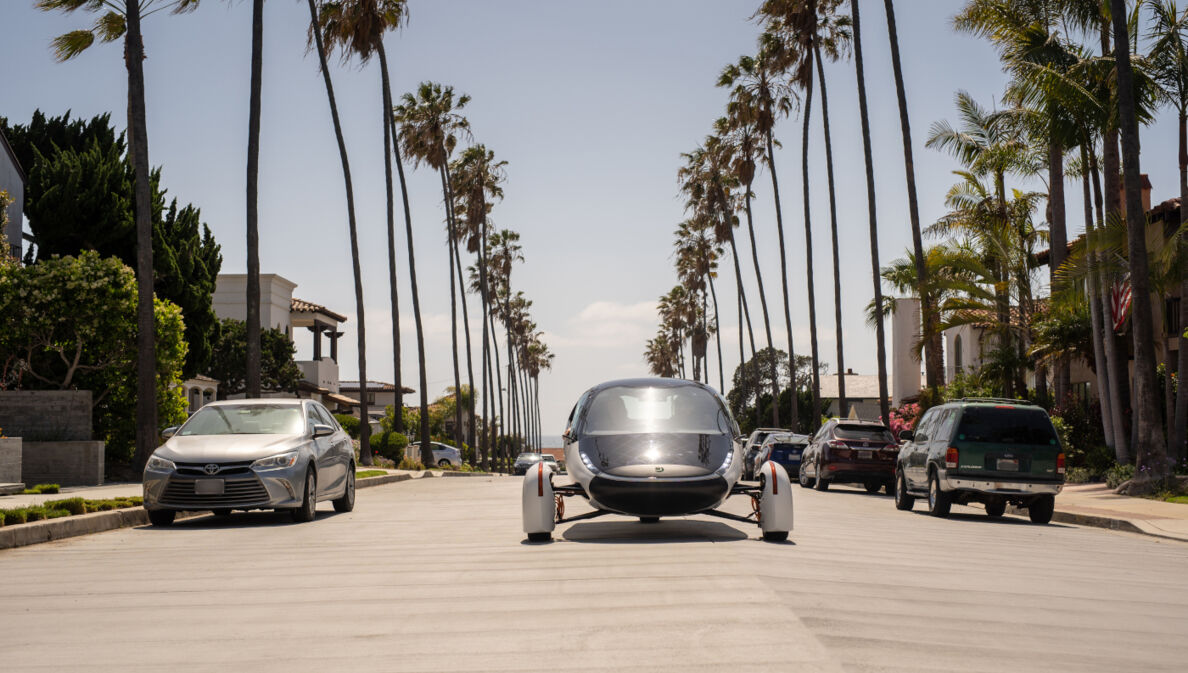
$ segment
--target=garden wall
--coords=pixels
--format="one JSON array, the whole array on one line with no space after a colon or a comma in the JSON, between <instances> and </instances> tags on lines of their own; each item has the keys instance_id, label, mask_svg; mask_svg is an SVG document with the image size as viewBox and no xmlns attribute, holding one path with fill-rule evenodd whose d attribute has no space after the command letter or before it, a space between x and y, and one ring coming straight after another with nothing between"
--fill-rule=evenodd
<instances>
[{"instance_id":1,"label":"garden wall","mask_svg":"<svg viewBox=\"0 0 1188 673\"><path fill-rule=\"evenodd\" d=\"M29 442L90 441L92 437L92 395L90 391L0 391L0 428L7 437L20 437Z\"/></svg>"},{"instance_id":2,"label":"garden wall","mask_svg":"<svg viewBox=\"0 0 1188 673\"><path fill-rule=\"evenodd\" d=\"M0 438L0 483L21 483L22 453L22 438L17 437L13 438Z\"/></svg>"},{"instance_id":3,"label":"garden wall","mask_svg":"<svg viewBox=\"0 0 1188 673\"><path fill-rule=\"evenodd\" d=\"M67 441L37 442L23 441L21 458L22 462L22 481L28 485L47 483L55 483L63 486L72 485L84 485L93 486L102 484L104 475L104 441Z\"/></svg>"}]
</instances>

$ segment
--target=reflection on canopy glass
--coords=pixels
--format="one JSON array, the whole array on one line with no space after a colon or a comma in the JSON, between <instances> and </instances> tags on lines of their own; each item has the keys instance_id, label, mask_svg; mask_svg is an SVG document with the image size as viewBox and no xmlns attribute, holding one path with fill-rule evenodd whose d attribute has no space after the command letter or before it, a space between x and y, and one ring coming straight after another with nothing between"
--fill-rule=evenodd
<instances>
[{"instance_id":1,"label":"reflection on canopy glass","mask_svg":"<svg viewBox=\"0 0 1188 673\"><path fill-rule=\"evenodd\" d=\"M594 397L586 414L584 430L585 434L614 433L691 433L706 434L733 433L723 407L714 396L703 389L694 386L676 387L635 387L615 386L603 390Z\"/></svg>"},{"instance_id":2,"label":"reflection on canopy glass","mask_svg":"<svg viewBox=\"0 0 1188 673\"><path fill-rule=\"evenodd\" d=\"M204 406L183 425L178 434L183 436L200 435L254 434L300 434L305 430L305 425L300 407L295 405L289 406L241 404L243 405L232 405Z\"/></svg>"}]
</instances>

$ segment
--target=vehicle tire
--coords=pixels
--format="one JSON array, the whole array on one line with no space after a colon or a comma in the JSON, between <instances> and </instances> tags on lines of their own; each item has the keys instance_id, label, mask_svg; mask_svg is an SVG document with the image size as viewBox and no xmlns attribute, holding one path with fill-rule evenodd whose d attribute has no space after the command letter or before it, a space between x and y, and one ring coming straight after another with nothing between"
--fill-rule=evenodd
<instances>
[{"instance_id":1,"label":"vehicle tire","mask_svg":"<svg viewBox=\"0 0 1188 673\"><path fill-rule=\"evenodd\" d=\"M537 543L548 542L552 539L550 532L541 532L539 533L528 533L527 538L529 542Z\"/></svg>"},{"instance_id":2,"label":"vehicle tire","mask_svg":"<svg viewBox=\"0 0 1188 673\"><path fill-rule=\"evenodd\" d=\"M817 491L827 491L829 487L829 481L822 476L823 470L821 465L818 461L815 468L815 471L817 475L814 486Z\"/></svg>"},{"instance_id":3,"label":"vehicle tire","mask_svg":"<svg viewBox=\"0 0 1188 673\"><path fill-rule=\"evenodd\" d=\"M875 494L882 490L883 486L882 482L864 482L864 488L868 494Z\"/></svg>"},{"instance_id":4,"label":"vehicle tire","mask_svg":"<svg viewBox=\"0 0 1188 673\"><path fill-rule=\"evenodd\" d=\"M939 518L944 518L949 515L951 507L951 495L944 492L940 486L937 474L934 472L929 475L929 483L928 510L930 515Z\"/></svg>"},{"instance_id":5,"label":"vehicle tire","mask_svg":"<svg viewBox=\"0 0 1188 673\"><path fill-rule=\"evenodd\" d=\"M886 495L890 496L894 496L896 484L894 477L890 481L886 482L884 486Z\"/></svg>"},{"instance_id":6,"label":"vehicle tire","mask_svg":"<svg viewBox=\"0 0 1188 673\"><path fill-rule=\"evenodd\" d=\"M788 531L765 531L763 534L763 540L769 542L782 542L787 540L789 534Z\"/></svg>"},{"instance_id":7,"label":"vehicle tire","mask_svg":"<svg viewBox=\"0 0 1188 673\"><path fill-rule=\"evenodd\" d=\"M447 460L449 459L442 459L438 461L438 466L441 467L446 467L451 465L451 461Z\"/></svg>"},{"instance_id":8,"label":"vehicle tire","mask_svg":"<svg viewBox=\"0 0 1188 673\"><path fill-rule=\"evenodd\" d=\"M331 502L336 512L343 513L349 512L353 510L355 502L356 480L356 471L353 462L349 467L346 487L343 495Z\"/></svg>"},{"instance_id":9,"label":"vehicle tire","mask_svg":"<svg viewBox=\"0 0 1188 673\"><path fill-rule=\"evenodd\" d=\"M174 521L177 511L161 509L163 510L148 510L148 515L151 525L159 527L166 527L171 525Z\"/></svg>"},{"instance_id":10,"label":"vehicle tire","mask_svg":"<svg viewBox=\"0 0 1188 673\"><path fill-rule=\"evenodd\" d=\"M1043 495L1032 501L1028 506L1028 514L1030 519L1033 523L1046 524L1050 522L1054 512L1054 495Z\"/></svg>"},{"instance_id":11,"label":"vehicle tire","mask_svg":"<svg viewBox=\"0 0 1188 673\"><path fill-rule=\"evenodd\" d=\"M999 518L1005 513L1006 505L1006 500L993 500L984 504L987 516L994 518Z\"/></svg>"},{"instance_id":12,"label":"vehicle tire","mask_svg":"<svg viewBox=\"0 0 1188 673\"><path fill-rule=\"evenodd\" d=\"M226 517L230 516L232 510L229 508L219 508L211 510L212 514L218 517Z\"/></svg>"},{"instance_id":13,"label":"vehicle tire","mask_svg":"<svg viewBox=\"0 0 1188 673\"><path fill-rule=\"evenodd\" d=\"M895 505L898 510L905 511L909 511L914 507L915 497L908 493L905 477L899 471L895 482L896 486L894 491Z\"/></svg>"},{"instance_id":14,"label":"vehicle tire","mask_svg":"<svg viewBox=\"0 0 1188 673\"><path fill-rule=\"evenodd\" d=\"M804 488L812 488L815 484L815 479L810 479L805 472L805 464L801 463L799 470L798 479L800 486Z\"/></svg>"},{"instance_id":15,"label":"vehicle tire","mask_svg":"<svg viewBox=\"0 0 1188 673\"><path fill-rule=\"evenodd\" d=\"M312 469L307 469L302 504L300 507L291 510L291 516L293 521L301 523L310 521L314 519L316 515L316 477Z\"/></svg>"},{"instance_id":16,"label":"vehicle tire","mask_svg":"<svg viewBox=\"0 0 1188 673\"><path fill-rule=\"evenodd\" d=\"M661 517L657 516L642 516L638 518L640 522L646 524L651 524L658 523Z\"/></svg>"}]
</instances>

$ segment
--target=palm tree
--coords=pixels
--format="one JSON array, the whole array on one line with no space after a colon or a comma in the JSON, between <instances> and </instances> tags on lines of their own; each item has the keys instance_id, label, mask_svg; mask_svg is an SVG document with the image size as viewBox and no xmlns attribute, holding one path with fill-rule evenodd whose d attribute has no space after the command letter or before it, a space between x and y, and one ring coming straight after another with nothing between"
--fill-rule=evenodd
<instances>
[{"instance_id":1,"label":"palm tree","mask_svg":"<svg viewBox=\"0 0 1188 673\"><path fill-rule=\"evenodd\" d=\"M858 0L851 0L851 12L853 24L853 44L857 76L859 102L866 170L870 241L875 308L881 313L882 302L880 270L878 248L878 235L875 196L874 171L872 158L861 41L861 28L859 4ZM880 319L876 324L877 365L879 384L881 418L889 419L889 401L887 380L884 324Z\"/></svg>"},{"instance_id":2,"label":"palm tree","mask_svg":"<svg viewBox=\"0 0 1188 673\"><path fill-rule=\"evenodd\" d=\"M1148 37L1152 42L1150 61L1166 102L1176 109L1178 117L1179 147L1179 176L1181 228L1188 227L1188 7L1181 13L1173 0L1148 0L1154 21ZM1174 457L1181 461L1188 457L1188 386L1184 382L1188 372L1188 336L1181 335L1176 370L1180 381L1173 416L1169 416L1170 434L1170 447L1177 453ZM1188 271L1182 271L1180 283L1180 326L1188 326ZM1181 239L1181 245L1188 244L1186 232Z\"/></svg>"},{"instance_id":3,"label":"palm tree","mask_svg":"<svg viewBox=\"0 0 1188 673\"><path fill-rule=\"evenodd\" d=\"M402 96L402 103L393 108L393 116L400 125L399 138L405 153L412 158L415 167L423 163L439 172L444 201L446 205L447 251L450 284L452 328L451 332L455 383L455 442L462 444L462 401L457 391L461 390L457 337L457 299L455 235L456 227L453 217L453 201L450 188L449 160L460 136L469 136L469 123L459 112L471 99L464 94L455 99L453 87L424 81L415 93L407 93ZM423 443L421 447L423 461L433 459L429 443Z\"/></svg>"},{"instance_id":4,"label":"palm tree","mask_svg":"<svg viewBox=\"0 0 1188 673\"><path fill-rule=\"evenodd\" d=\"M258 211L257 207L262 66L263 0L252 0L252 45L249 106L249 122L246 191L246 244L247 264L246 295L246 338L245 367L246 393L248 397L259 397L261 372L259 248L258 231Z\"/></svg>"},{"instance_id":5,"label":"palm tree","mask_svg":"<svg viewBox=\"0 0 1188 673\"><path fill-rule=\"evenodd\" d=\"M344 60L354 55L364 64L377 55L380 63L386 199L390 303L393 342L394 386L397 391L403 390L399 317L399 298L397 276L392 167L395 131L391 113L392 99L387 61L383 43L384 34L407 23L407 0L336 0L322 3L320 15L322 31L330 51L341 49ZM407 226L411 231L411 219L403 170L398 148L394 150L399 171ZM422 378L422 442L428 443L428 423L426 381ZM417 298L415 273L413 269L414 313L419 324L419 302ZM397 412L393 430L404 433L403 414ZM397 406L403 409L402 392L397 392ZM410 230L409 249L411 263L412 247ZM423 352L420 359L423 366Z\"/></svg>"},{"instance_id":6,"label":"palm tree","mask_svg":"<svg viewBox=\"0 0 1188 673\"><path fill-rule=\"evenodd\" d=\"M143 15L168 8L175 14L194 10L198 0L162 0L152 9L153 0L106 0L36 0L36 7L44 11L60 10L68 13L84 7L91 12L104 12L96 20L92 28L72 31L55 38L51 43L57 60L65 61L75 57L91 46L97 38L103 43L124 39L124 63L127 71L129 148L134 174L134 218L136 230L137 322L137 388L135 465L141 468L158 445L156 367L150 172L143 64L145 53L141 25Z\"/></svg>"},{"instance_id":7,"label":"palm tree","mask_svg":"<svg viewBox=\"0 0 1188 673\"><path fill-rule=\"evenodd\" d=\"M717 275L717 260L723 251L714 239L710 224L705 218L694 218L682 222L674 233L676 237L674 252L678 276L684 287L700 299L701 307L700 311L701 321L694 334L694 351L700 351L707 384L709 380L708 360L705 356L705 339L716 334L719 367L720 389L724 390L724 371L722 363L721 338L717 323L718 311L717 298L713 280ZM712 295L714 307L714 324L708 324L707 295ZM703 341L699 347L696 341L697 337Z\"/></svg>"}]
</instances>

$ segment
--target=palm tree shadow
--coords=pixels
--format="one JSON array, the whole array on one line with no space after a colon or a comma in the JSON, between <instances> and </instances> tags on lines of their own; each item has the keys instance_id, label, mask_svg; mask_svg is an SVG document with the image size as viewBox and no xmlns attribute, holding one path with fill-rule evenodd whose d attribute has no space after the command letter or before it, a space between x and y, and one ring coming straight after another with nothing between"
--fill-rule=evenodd
<instances>
[{"instance_id":1,"label":"palm tree shadow","mask_svg":"<svg viewBox=\"0 0 1188 673\"><path fill-rule=\"evenodd\" d=\"M662 520L656 523L647 524L636 521L604 521L576 523L570 526L560 537L566 541L599 544L645 544L711 542L733 542L749 539L747 534L722 522L684 519Z\"/></svg>"}]
</instances>

